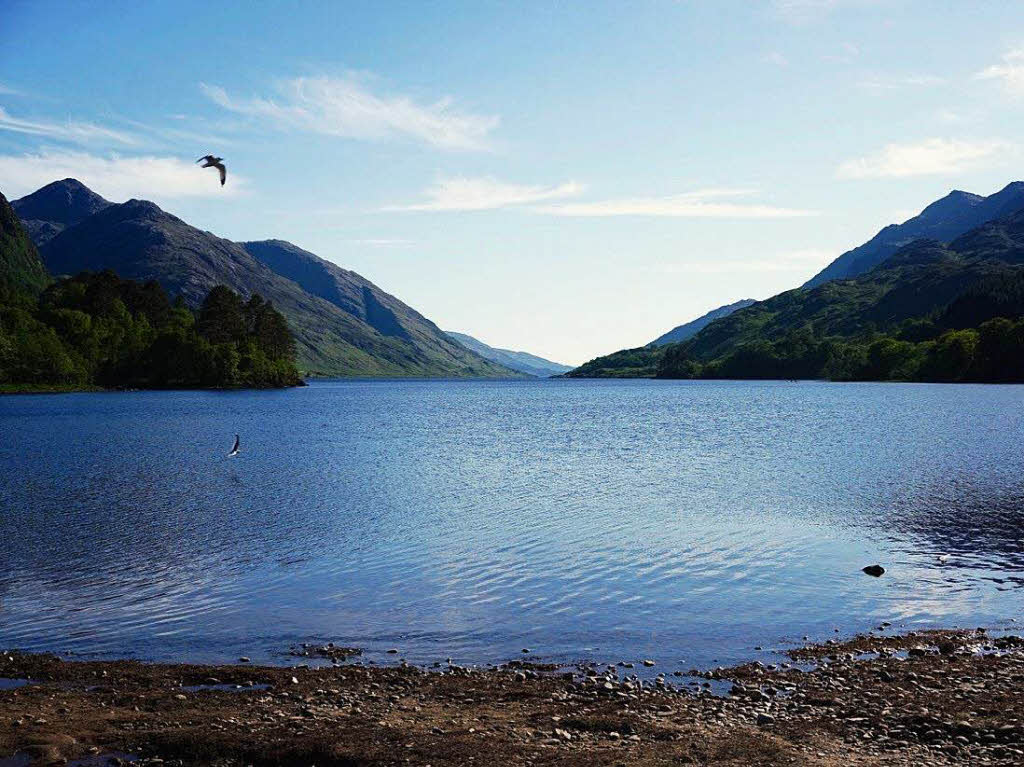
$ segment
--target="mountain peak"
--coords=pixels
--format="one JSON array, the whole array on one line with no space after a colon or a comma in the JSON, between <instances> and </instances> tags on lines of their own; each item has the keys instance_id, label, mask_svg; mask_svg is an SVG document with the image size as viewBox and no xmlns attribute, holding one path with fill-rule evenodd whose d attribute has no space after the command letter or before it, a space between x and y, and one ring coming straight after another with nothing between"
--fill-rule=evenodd
<instances>
[{"instance_id":1,"label":"mountain peak","mask_svg":"<svg viewBox=\"0 0 1024 767\"><path fill-rule=\"evenodd\" d=\"M137 215L149 215L149 216L166 213L160 207L151 201L133 198L119 206L123 211Z\"/></svg>"},{"instance_id":2,"label":"mountain peak","mask_svg":"<svg viewBox=\"0 0 1024 767\"><path fill-rule=\"evenodd\" d=\"M924 220L946 217L960 213L965 209L973 207L986 199L982 196L961 190L953 190L943 197L933 202L923 209L917 218Z\"/></svg>"},{"instance_id":3,"label":"mountain peak","mask_svg":"<svg viewBox=\"0 0 1024 767\"><path fill-rule=\"evenodd\" d=\"M873 269L913 240L925 238L947 244L967 232L995 219L1000 218L1024 207L1024 182L1016 181L987 197L960 190L954 190L925 207L919 214L898 225L886 226L867 242L842 254L805 284L803 288L812 288L834 279L850 279Z\"/></svg>"},{"instance_id":4,"label":"mountain peak","mask_svg":"<svg viewBox=\"0 0 1024 767\"><path fill-rule=\"evenodd\" d=\"M26 196L12 202L11 206L22 220L28 220L46 222L62 227L74 224L112 204L76 179L68 178L53 182Z\"/></svg>"}]
</instances>

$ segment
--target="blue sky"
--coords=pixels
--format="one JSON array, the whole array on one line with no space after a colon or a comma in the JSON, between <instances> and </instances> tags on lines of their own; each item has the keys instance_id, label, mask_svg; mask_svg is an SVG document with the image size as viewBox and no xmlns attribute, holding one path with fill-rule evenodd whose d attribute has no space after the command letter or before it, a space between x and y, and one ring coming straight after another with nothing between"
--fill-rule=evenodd
<instances>
[{"instance_id":1,"label":"blue sky","mask_svg":"<svg viewBox=\"0 0 1024 767\"><path fill-rule=\"evenodd\" d=\"M1015 2L939 3L908 0L767 0L763 2L472 2L144 3L5 1L0 30L0 191L13 199L57 178L73 175L110 199L147 198L203 229L235 240L282 237L368 277L446 328L569 363L640 344L714 307L746 297L764 298L803 282L835 256L955 188L988 194L1021 177L1024 114L1024 4ZM226 157L230 179L223 189L193 161L208 151Z\"/></svg>"}]
</instances>

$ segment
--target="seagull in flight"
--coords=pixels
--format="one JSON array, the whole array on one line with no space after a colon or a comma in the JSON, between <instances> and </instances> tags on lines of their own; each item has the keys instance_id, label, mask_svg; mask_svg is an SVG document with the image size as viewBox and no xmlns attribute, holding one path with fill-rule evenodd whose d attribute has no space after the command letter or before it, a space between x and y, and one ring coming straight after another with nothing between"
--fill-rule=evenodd
<instances>
[{"instance_id":1,"label":"seagull in flight","mask_svg":"<svg viewBox=\"0 0 1024 767\"><path fill-rule=\"evenodd\" d=\"M236 434L235 442L232 448L227 457L234 457L239 453L240 449L240 440L239 435Z\"/></svg>"},{"instance_id":2,"label":"seagull in flight","mask_svg":"<svg viewBox=\"0 0 1024 767\"><path fill-rule=\"evenodd\" d=\"M195 162L203 162L202 168L214 167L218 169L220 177L220 183L222 187L225 183L226 179L226 168L223 162L223 158L210 155L206 155Z\"/></svg>"}]
</instances>

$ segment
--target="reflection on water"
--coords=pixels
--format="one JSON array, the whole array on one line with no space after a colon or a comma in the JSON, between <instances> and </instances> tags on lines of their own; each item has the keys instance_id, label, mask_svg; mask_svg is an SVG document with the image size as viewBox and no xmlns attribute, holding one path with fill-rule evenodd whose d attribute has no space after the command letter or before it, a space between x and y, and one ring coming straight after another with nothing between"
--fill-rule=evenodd
<instances>
[{"instance_id":1,"label":"reflection on water","mask_svg":"<svg viewBox=\"0 0 1024 767\"><path fill-rule=\"evenodd\" d=\"M551 660L657 658L664 664L694 665L750 657L753 647L866 628L883 619L917 623L986 623L1019 615L1024 564L1024 387L619 381L479 382L345 381L280 392L183 392L52 395L0 399L0 646L203 660L272 659L297 641L332 641L378 653L395 646L411 661L503 662L527 646ZM859 568L878 561L887 567L882 579L865 578ZM242 434L242 455L226 459L235 432Z\"/></svg>"}]
</instances>

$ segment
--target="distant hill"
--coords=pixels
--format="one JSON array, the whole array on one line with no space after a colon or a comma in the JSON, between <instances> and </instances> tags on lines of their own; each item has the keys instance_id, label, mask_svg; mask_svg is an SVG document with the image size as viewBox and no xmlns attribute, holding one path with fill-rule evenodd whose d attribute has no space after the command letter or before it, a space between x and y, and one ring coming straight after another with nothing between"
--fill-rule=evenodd
<instances>
[{"instance_id":1,"label":"distant hill","mask_svg":"<svg viewBox=\"0 0 1024 767\"><path fill-rule=\"evenodd\" d=\"M0 299L7 293L18 293L37 294L50 282L49 277L37 251L10 204L4 196L0 193Z\"/></svg>"},{"instance_id":2,"label":"distant hill","mask_svg":"<svg viewBox=\"0 0 1024 767\"><path fill-rule=\"evenodd\" d=\"M54 225L64 227L39 249L44 262L54 276L110 269L123 278L141 281L156 280L172 295L181 295L190 307L197 308L213 286L223 283L246 298L257 292L271 302L285 315L296 339L299 368L310 375L405 376L507 376L515 373L459 346L419 314L359 276L336 267L287 243L249 245L262 256L256 258L247 248L191 226L148 201L132 200L122 204L109 204L78 184L65 180L18 201L18 207L32 215L55 215ZM317 265L323 274L332 275L331 267L349 276L363 302L359 307L311 293L275 267L299 277L300 266L312 273ZM92 207L95 211L74 223L74 219ZM312 278L301 277L309 285Z\"/></svg>"},{"instance_id":3,"label":"distant hill","mask_svg":"<svg viewBox=\"0 0 1024 767\"><path fill-rule=\"evenodd\" d=\"M69 178L49 184L27 196L13 201L12 206L21 219L34 243L38 248L68 227L112 204L75 179Z\"/></svg>"},{"instance_id":4,"label":"distant hill","mask_svg":"<svg viewBox=\"0 0 1024 767\"><path fill-rule=\"evenodd\" d=\"M666 348L670 348L671 344L660 346L650 345L643 347L622 350L593 359L564 374L565 377L580 378L634 378L655 377Z\"/></svg>"},{"instance_id":5,"label":"distant hill","mask_svg":"<svg viewBox=\"0 0 1024 767\"><path fill-rule=\"evenodd\" d=\"M492 347L471 336L451 331L445 331L448 336L467 348L485 358L527 375L543 378L558 375L571 370L572 366L564 365L524 352Z\"/></svg>"},{"instance_id":6,"label":"distant hill","mask_svg":"<svg viewBox=\"0 0 1024 767\"><path fill-rule=\"evenodd\" d=\"M674 328L651 342L648 346L660 346L670 343L676 343L687 340L695 335L714 320L727 316L732 313L755 303L755 299L743 299L734 303L726 305L710 311L694 320Z\"/></svg>"},{"instance_id":7,"label":"distant hill","mask_svg":"<svg viewBox=\"0 0 1024 767\"><path fill-rule=\"evenodd\" d=\"M1024 182L1017 181L1009 184L1001 190L987 197L961 191L952 191L945 197L930 204L918 215L901 224L887 226L866 243L844 253L804 284L805 288L815 287L831 280L852 278L871 270L902 247L917 239L925 238L947 242L987 222L1024 208Z\"/></svg>"}]
</instances>

